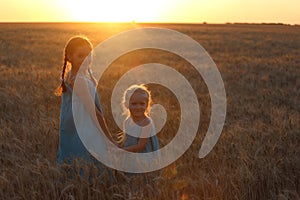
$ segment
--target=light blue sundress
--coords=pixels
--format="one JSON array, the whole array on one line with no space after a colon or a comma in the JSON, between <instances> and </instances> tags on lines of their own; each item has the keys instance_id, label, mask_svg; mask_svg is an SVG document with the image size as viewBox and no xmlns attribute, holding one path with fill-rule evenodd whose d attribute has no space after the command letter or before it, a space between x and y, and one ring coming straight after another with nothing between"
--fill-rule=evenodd
<instances>
[{"instance_id":1,"label":"light blue sundress","mask_svg":"<svg viewBox=\"0 0 300 200\"><path fill-rule=\"evenodd\" d=\"M141 173L143 174L130 173L126 172L125 174L129 179L130 177L130 193L136 194L142 192L142 185L152 183L153 179L161 174L160 170L156 172ZM142 131L143 127L135 123L131 117L128 117L124 122L124 124L123 124L126 136L124 147L126 147L138 144L139 138L140 137L135 137L127 133L136 133L133 135L141 136ZM158 139L156 135L156 132L153 120L150 118L150 124L146 126L151 126L151 130L150 137L147 142L146 145L145 149L141 152L139 153L145 153L154 152L158 150L160 148ZM141 182L139 182L138 186L134 187L133 182L135 178L140 178ZM152 192L157 193L157 190ZM159 152L157 152L158 154L159 156Z\"/></svg>"},{"instance_id":2,"label":"light blue sundress","mask_svg":"<svg viewBox=\"0 0 300 200\"><path fill-rule=\"evenodd\" d=\"M60 118L59 141L59 146L58 150L57 163L60 164L64 163L71 164L76 158L82 159L87 162L92 162L101 168L102 164L92 156L83 144L79 136L75 126L72 109L72 98L73 90L69 84L65 83L67 91L62 94L62 100L60 114ZM97 109L102 113L102 111L97 93L96 91L95 100L95 104ZM87 77L86 79L91 90L96 90L95 86L92 81Z\"/></svg>"},{"instance_id":3,"label":"light blue sundress","mask_svg":"<svg viewBox=\"0 0 300 200\"><path fill-rule=\"evenodd\" d=\"M135 123L131 117L128 117L125 121L123 127L124 125L124 128L126 136L124 147L132 146L137 144L139 140L139 137L135 137L127 133L129 132L133 132L141 134L142 130L143 127ZM149 124L152 128L151 127L151 132L150 134L151 136L147 142L145 149L140 153L144 153L153 152L159 149L160 148L159 145L158 139L156 135L154 124L152 119L150 117L150 124Z\"/></svg>"}]
</instances>

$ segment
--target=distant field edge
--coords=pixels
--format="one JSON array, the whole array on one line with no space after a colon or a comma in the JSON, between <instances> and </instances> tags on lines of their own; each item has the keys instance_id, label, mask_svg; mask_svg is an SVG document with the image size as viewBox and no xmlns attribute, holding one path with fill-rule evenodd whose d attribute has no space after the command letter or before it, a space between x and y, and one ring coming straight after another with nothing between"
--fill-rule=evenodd
<instances>
[{"instance_id":1,"label":"distant field edge","mask_svg":"<svg viewBox=\"0 0 300 200\"><path fill-rule=\"evenodd\" d=\"M206 22L194 23L172 22L126 22L66 22L33 22L35 21L29 22L21 22L17 21L19 22L0 22L0 24L125 24L131 24L150 25L190 25L188 26L193 25L256 25L254 26L261 25L280 26L300 26L300 24L295 24L275 23L263 23L265 22L259 23L242 23L238 22L230 23L232 22L222 23L210 23Z\"/></svg>"}]
</instances>

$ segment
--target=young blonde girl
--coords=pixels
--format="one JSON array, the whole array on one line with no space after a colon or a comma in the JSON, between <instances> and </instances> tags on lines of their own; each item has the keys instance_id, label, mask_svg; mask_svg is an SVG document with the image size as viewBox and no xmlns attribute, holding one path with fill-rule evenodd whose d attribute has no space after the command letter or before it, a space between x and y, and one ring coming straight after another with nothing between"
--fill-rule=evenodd
<instances>
[{"instance_id":1,"label":"young blonde girl","mask_svg":"<svg viewBox=\"0 0 300 200\"><path fill-rule=\"evenodd\" d=\"M151 93L145 85L132 85L124 92L123 99L123 108L124 112L127 116L123 124L124 128L125 136L125 143L123 149L132 152L150 152L155 151L159 149L158 140L156 135L155 128L153 121L149 115L152 102Z\"/></svg>"},{"instance_id":2,"label":"young blonde girl","mask_svg":"<svg viewBox=\"0 0 300 200\"><path fill-rule=\"evenodd\" d=\"M96 91L96 82L93 76L90 68L91 60L91 55L93 47L88 38L80 36L76 36L69 39L64 49L64 56L61 77L61 85L56 89L55 94L62 97L60 113L59 145L57 159L57 163L60 164L64 163L73 164L74 160L79 158L87 162L92 162L101 165L87 150L80 139L75 126L72 110L72 97L74 82L77 77L80 84L79 86L83 94L80 96L87 97L85 98L79 97L84 107L91 114L97 112L92 118L96 124L100 124L101 128L106 136L112 141L113 141L104 119L97 93L94 98L89 91Z\"/></svg>"},{"instance_id":3,"label":"young blonde girl","mask_svg":"<svg viewBox=\"0 0 300 200\"><path fill-rule=\"evenodd\" d=\"M127 151L138 153L142 153L151 152L155 151L159 149L159 145L155 130L154 122L149 115L152 102L151 94L148 88L144 85L132 85L124 92L123 97L123 106L124 112L127 116L123 124L124 128L124 137L125 143L123 149ZM138 175L130 173L127 173L127 175L130 179L130 188L131 190L130 195L142 195L142 186L146 183L152 182L150 179L154 178L149 176L151 174L147 174Z\"/></svg>"}]
</instances>

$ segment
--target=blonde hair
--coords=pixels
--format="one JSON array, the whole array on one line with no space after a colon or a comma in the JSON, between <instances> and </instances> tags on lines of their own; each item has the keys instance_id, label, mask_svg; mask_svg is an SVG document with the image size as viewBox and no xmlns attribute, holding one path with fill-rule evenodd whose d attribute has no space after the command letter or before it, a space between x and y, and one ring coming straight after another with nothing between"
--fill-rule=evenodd
<instances>
[{"instance_id":1,"label":"blonde hair","mask_svg":"<svg viewBox=\"0 0 300 200\"><path fill-rule=\"evenodd\" d=\"M129 102L132 95L137 92L143 94L144 94L147 99L147 107L145 111L145 115L149 117L150 111L150 110L152 103L151 93L149 89L143 84L138 85L134 84L136 85L132 85L128 88L125 91L122 98L123 114L127 116L128 117L130 116L129 107Z\"/></svg>"}]
</instances>

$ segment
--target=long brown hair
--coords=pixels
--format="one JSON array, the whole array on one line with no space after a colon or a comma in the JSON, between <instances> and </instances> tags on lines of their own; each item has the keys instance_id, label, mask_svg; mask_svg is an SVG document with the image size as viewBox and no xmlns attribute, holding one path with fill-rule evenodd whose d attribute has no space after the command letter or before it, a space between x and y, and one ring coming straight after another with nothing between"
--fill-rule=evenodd
<instances>
[{"instance_id":1,"label":"long brown hair","mask_svg":"<svg viewBox=\"0 0 300 200\"><path fill-rule=\"evenodd\" d=\"M89 46L92 51L93 46L87 37L81 36L75 36L71 38L70 38L66 45L64 49L63 63L61 77L61 83L55 91L56 92L54 92L56 96L61 96L62 94L62 93L66 92L65 77L67 67L69 62L70 62L69 57L69 56L73 54L75 50L79 47L85 46ZM93 78L89 69L89 72L92 78L93 80Z\"/></svg>"}]
</instances>

